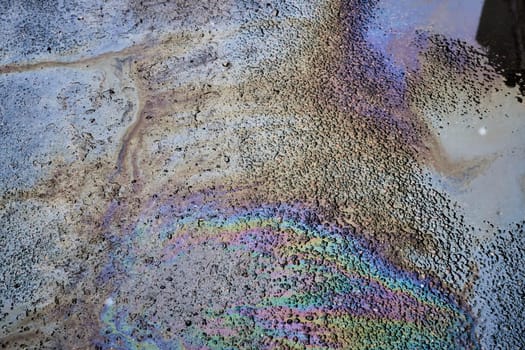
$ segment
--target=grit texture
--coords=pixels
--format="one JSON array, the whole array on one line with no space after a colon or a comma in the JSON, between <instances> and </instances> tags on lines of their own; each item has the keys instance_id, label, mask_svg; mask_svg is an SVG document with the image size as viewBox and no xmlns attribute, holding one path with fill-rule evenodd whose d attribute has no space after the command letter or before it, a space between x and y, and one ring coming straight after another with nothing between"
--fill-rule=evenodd
<instances>
[{"instance_id":1,"label":"grit texture","mask_svg":"<svg viewBox=\"0 0 525 350\"><path fill-rule=\"evenodd\" d=\"M474 38L482 2L347 0L284 1L86 0L67 1L9 0L0 3L0 283L0 347L10 349L518 349L525 346L524 278L525 170L525 110L518 87L509 87Z\"/></svg>"}]
</instances>

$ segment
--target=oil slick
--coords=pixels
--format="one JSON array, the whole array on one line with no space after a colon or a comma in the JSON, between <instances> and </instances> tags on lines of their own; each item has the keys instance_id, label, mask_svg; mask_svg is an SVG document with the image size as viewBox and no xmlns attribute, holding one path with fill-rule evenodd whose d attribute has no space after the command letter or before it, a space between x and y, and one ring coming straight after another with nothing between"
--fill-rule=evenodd
<instances>
[{"instance_id":1,"label":"oil slick","mask_svg":"<svg viewBox=\"0 0 525 350\"><path fill-rule=\"evenodd\" d=\"M13 28L34 41L8 39L2 54L0 127L3 137L0 238L6 242L0 260L2 305L1 346L8 348L185 348L194 349L295 348L299 349L368 348L490 349L502 344L519 349L525 324L519 309L523 285L523 191L525 180L523 109L517 90L507 87L473 37L482 2L329 0L284 2L128 1L80 2L78 14L62 5L28 2L19 16L5 16ZM55 27L57 19L73 18L59 26L63 34L37 29Z\"/></svg>"},{"instance_id":2,"label":"oil slick","mask_svg":"<svg viewBox=\"0 0 525 350\"><path fill-rule=\"evenodd\" d=\"M98 345L105 349L226 349L241 348L276 349L368 349L372 344L391 349L476 349L477 345L473 333L473 319L457 302L454 297L441 290L438 283L431 279L419 279L416 274L396 268L356 236L354 229L338 227L321 221L314 211L298 203L291 205L286 204L222 208L215 203L182 207L172 202L152 206L140 215L140 219L121 237L122 245L130 248L113 257L113 264L121 264L122 274L112 278L119 281L111 295L101 311L101 341ZM233 299L226 297L227 292L210 289L207 295L197 295L209 299L202 303L196 298L193 307L184 303L188 301L184 294L194 292L191 280L184 284L171 277L184 260L194 260L198 250L211 248L215 254L189 271L189 280L210 279L223 280L215 286L238 295ZM226 256L234 262L235 269L220 273L216 265L218 256ZM189 309L185 321L181 322L179 310ZM212 266L201 270L198 266Z\"/></svg>"}]
</instances>

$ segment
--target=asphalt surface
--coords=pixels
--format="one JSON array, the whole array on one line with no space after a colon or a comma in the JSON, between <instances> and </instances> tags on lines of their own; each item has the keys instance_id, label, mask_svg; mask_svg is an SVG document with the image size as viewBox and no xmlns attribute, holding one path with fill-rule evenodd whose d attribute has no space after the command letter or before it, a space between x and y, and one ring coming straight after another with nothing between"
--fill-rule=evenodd
<instances>
[{"instance_id":1,"label":"asphalt surface","mask_svg":"<svg viewBox=\"0 0 525 350\"><path fill-rule=\"evenodd\" d=\"M0 3L0 347L8 349L519 349L525 347L524 266L525 184L525 115L519 68L510 76L487 46L475 41L481 17L484 30L491 27L481 1L398 1L320 0L308 1L69 1L7 0Z\"/></svg>"}]
</instances>

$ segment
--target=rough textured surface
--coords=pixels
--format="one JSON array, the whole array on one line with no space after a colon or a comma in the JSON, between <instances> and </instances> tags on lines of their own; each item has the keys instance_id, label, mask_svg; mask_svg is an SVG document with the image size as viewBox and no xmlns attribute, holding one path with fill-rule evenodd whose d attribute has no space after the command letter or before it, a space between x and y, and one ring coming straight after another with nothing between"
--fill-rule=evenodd
<instances>
[{"instance_id":1,"label":"rough textured surface","mask_svg":"<svg viewBox=\"0 0 525 350\"><path fill-rule=\"evenodd\" d=\"M525 317L523 309L525 196L525 126L521 92L507 86L474 38L482 1L459 4L453 1L361 1L357 0L279 1L12 1L1 3L2 47L0 51L0 243L0 346L10 349L513 349L522 348Z\"/></svg>"}]
</instances>

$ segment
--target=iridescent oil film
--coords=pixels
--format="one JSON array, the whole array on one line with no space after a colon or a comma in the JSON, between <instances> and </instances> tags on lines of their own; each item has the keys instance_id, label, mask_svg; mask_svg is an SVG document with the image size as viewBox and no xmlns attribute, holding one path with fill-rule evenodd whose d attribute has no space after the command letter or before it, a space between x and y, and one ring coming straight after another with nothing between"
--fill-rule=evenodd
<instances>
[{"instance_id":1,"label":"iridescent oil film","mask_svg":"<svg viewBox=\"0 0 525 350\"><path fill-rule=\"evenodd\" d=\"M525 349L525 250L525 4L518 0L336 0L288 1L78 0L72 1L0 0L0 272L0 347L4 349L178 349L192 350L281 349L437 349Z\"/></svg>"}]
</instances>

